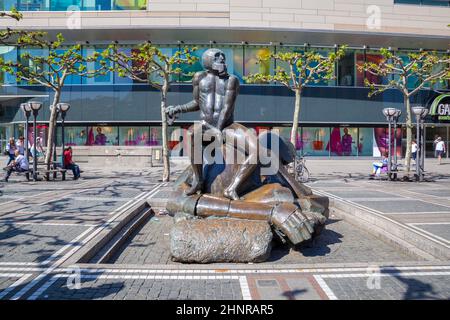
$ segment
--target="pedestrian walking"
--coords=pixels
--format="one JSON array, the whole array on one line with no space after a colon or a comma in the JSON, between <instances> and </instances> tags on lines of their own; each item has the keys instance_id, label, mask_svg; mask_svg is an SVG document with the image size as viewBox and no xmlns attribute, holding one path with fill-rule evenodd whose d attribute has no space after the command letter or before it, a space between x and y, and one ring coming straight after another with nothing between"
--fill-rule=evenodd
<instances>
[{"instance_id":1,"label":"pedestrian walking","mask_svg":"<svg viewBox=\"0 0 450 320\"><path fill-rule=\"evenodd\" d=\"M43 148L42 142L42 138L41 137L37 137L36 140L36 146L32 145L30 149L32 157L34 158L38 158L42 156L45 156L45 152Z\"/></svg>"},{"instance_id":2,"label":"pedestrian walking","mask_svg":"<svg viewBox=\"0 0 450 320\"><path fill-rule=\"evenodd\" d=\"M443 141L441 137L439 137L437 138L436 149L435 149L438 159L438 163L440 166L442 159L442 157L446 152L445 142Z\"/></svg>"},{"instance_id":3,"label":"pedestrian walking","mask_svg":"<svg viewBox=\"0 0 450 320\"><path fill-rule=\"evenodd\" d=\"M435 158L439 158L438 157L436 149L436 145L438 142L439 135L435 135L434 138L433 144L434 156Z\"/></svg>"},{"instance_id":4,"label":"pedestrian walking","mask_svg":"<svg viewBox=\"0 0 450 320\"><path fill-rule=\"evenodd\" d=\"M413 140L412 143L411 147L412 157L412 158L415 162L417 157L418 146L415 140Z\"/></svg>"}]
</instances>

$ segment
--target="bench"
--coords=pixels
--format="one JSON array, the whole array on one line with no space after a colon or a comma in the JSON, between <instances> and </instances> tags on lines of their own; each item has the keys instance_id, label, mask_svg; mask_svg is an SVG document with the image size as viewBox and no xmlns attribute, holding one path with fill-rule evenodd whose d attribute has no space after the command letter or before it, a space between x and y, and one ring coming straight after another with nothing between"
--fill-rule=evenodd
<instances>
[{"instance_id":1,"label":"bench","mask_svg":"<svg viewBox=\"0 0 450 320\"><path fill-rule=\"evenodd\" d=\"M14 174L18 176L20 176L24 174L27 180L28 181L32 180L30 178L30 174L34 173L33 172L32 168L27 171L23 171L21 172L17 171L13 171L12 174ZM7 167L4 167L3 170L6 171L7 169Z\"/></svg>"}]
</instances>

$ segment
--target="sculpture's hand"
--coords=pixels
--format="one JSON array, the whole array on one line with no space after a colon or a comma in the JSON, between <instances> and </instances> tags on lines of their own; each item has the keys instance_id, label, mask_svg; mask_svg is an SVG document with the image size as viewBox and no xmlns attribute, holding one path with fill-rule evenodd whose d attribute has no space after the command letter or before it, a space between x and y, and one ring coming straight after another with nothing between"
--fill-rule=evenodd
<instances>
[{"instance_id":1,"label":"sculpture's hand","mask_svg":"<svg viewBox=\"0 0 450 320\"><path fill-rule=\"evenodd\" d=\"M304 215L298 210L293 211L291 210L285 210L281 204L276 208L275 208L272 214L270 222L280 231L295 245L307 240L311 239L314 230L310 223Z\"/></svg>"},{"instance_id":2,"label":"sculpture's hand","mask_svg":"<svg viewBox=\"0 0 450 320\"><path fill-rule=\"evenodd\" d=\"M165 111L167 115L168 121L167 121L169 125L172 125L174 123L177 114L181 113L181 110L179 106L169 106L167 107L166 107Z\"/></svg>"},{"instance_id":3,"label":"sculpture's hand","mask_svg":"<svg viewBox=\"0 0 450 320\"><path fill-rule=\"evenodd\" d=\"M169 106L164 110L166 110L166 114L170 115L169 116L169 117L173 117L178 114L181 113L181 108L178 106Z\"/></svg>"}]
</instances>

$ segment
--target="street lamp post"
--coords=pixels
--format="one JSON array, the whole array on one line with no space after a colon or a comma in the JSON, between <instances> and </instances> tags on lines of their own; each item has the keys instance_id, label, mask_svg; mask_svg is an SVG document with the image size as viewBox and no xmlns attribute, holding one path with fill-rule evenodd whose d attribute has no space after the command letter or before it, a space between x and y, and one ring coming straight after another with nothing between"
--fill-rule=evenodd
<instances>
[{"instance_id":1,"label":"street lamp post","mask_svg":"<svg viewBox=\"0 0 450 320\"><path fill-rule=\"evenodd\" d=\"M391 179L392 161L392 137L391 139L392 124L394 120L394 117L397 113L397 109L393 108L384 108L382 111L388 122L388 175L389 179Z\"/></svg>"},{"instance_id":2,"label":"street lamp post","mask_svg":"<svg viewBox=\"0 0 450 320\"><path fill-rule=\"evenodd\" d=\"M55 146L51 149L53 150L52 155L52 161L55 162L56 162L57 159L56 154L56 130L55 128L53 135L53 146ZM56 108L56 120L58 117L58 112L59 114L58 108ZM52 111L54 107L55 106L51 105L49 107L51 113Z\"/></svg>"},{"instance_id":3,"label":"street lamp post","mask_svg":"<svg viewBox=\"0 0 450 320\"><path fill-rule=\"evenodd\" d=\"M70 104L66 103L60 103L56 106L58 111L61 115L62 121L62 144L61 163L61 168L64 168L64 150L65 146L64 127L66 114L67 112L70 108Z\"/></svg>"},{"instance_id":4,"label":"street lamp post","mask_svg":"<svg viewBox=\"0 0 450 320\"><path fill-rule=\"evenodd\" d=\"M416 137L417 143L420 143L417 150L416 163L416 177L417 181L423 181L423 168L421 168L422 162L422 158L424 154L423 142L421 134L421 124L428 113L428 109L425 108L421 106L416 106L411 108L413 112L416 117L416 127L417 125L416 133Z\"/></svg>"},{"instance_id":5,"label":"street lamp post","mask_svg":"<svg viewBox=\"0 0 450 320\"><path fill-rule=\"evenodd\" d=\"M397 154L397 127L398 121L402 113L401 110L397 109L396 108L396 112L394 116L393 117L394 135L394 171L397 171L397 161L398 163Z\"/></svg>"},{"instance_id":6,"label":"street lamp post","mask_svg":"<svg viewBox=\"0 0 450 320\"><path fill-rule=\"evenodd\" d=\"M36 124L38 113L42 106L42 102L32 101L28 103L33 113L33 143L35 150L36 148L37 128L37 124ZM37 182L37 165L36 156L33 160L33 180Z\"/></svg>"},{"instance_id":7,"label":"street lamp post","mask_svg":"<svg viewBox=\"0 0 450 320\"><path fill-rule=\"evenodd\" d=\"M22 103L20 106L23 112L26 119L25 132L25 156L28 162L29 160L29 151L28 147L29 141L28 135L29 136L28 132L29 128L29 118L31 114L32 109L29 103Z\"/></svg>"}]
</instances>

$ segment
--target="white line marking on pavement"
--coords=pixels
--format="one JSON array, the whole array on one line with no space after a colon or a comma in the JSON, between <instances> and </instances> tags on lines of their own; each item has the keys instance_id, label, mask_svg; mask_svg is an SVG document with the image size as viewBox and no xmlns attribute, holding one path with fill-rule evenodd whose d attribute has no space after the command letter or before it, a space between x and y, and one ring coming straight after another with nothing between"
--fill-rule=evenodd
<instances>
[{"instance_id":1,"label":"white line marking on pavement","mask_svg":"<svg viewBox=\"0 0 450 320\"><path fill-rule=\"evenodd\" d=\"M427 234L441 240L442 241L450 245L450 241L435 234L417 226L413 224L407 224L409 225L413 228L417 230Z\"/></svg>"},{"instance_id":2,"label":"white line marking on pavement","mask_svg":"<svg viewBox=\"0 0 450 320\"><path fill-rule=\"evenodd\" d=\"M247 278L246 276L239 276L239 281L241 289L243 300L252 300L252 299L248 283Z\"/></svg>"},{"instance_id":3,"label":"white line marking on pavement","mask_svg":"<svg viewBox=\"0 0 450 320\"><path fill-rule=\"evenodd\" d=\"M80 240L90 232L94 230L96 228L94 227L90 227L71 241L66 245L61 248L56 252L51 255L48 259L43 262L43 264L48 264L52 261L56 259L58 257L65 251L74 246L77 245Z\"/></svg>"},{"instance_id":4,"label":"white line marking on pavement","mask_svg":"<svg viewBox=\"0 0 450 320\"><path fill-rule=\"evenodd\" d=\"M16 288L23 284L31 275L32 274L25 274L15 282L7 288L4 290L0 292L0 299L4 298L4 297Z\"/></svg>"},{"instance_id":5,"label":"white line marking on pavement","mask_svg":"<svg viewBox=\"0 0 450 320\"><path fill-rule=\"evenodd\" d=\"M15 300L19 299L50 273L52 272L60 265L77 251L86 243L108 226L126 210L125 206L129 203L127 203L115 210L114 211L116 214L107 221L95 228L90 228L84 232L70 243L66 246L62 248L43 263L48 263L51 261L68 248L74 247L45 271L32 280L29 284L14 296L10 299ZM136 197L137 199L128 202L136 202L140 200L148 194L152 192L151 191L142 194ZM39 292L44 288L41 286L35 293ZM81 239L90 232L92 232L82 240ZM31 299L30 298L35 295L33 294L27 299ZM122 209L120 211L116 213L118 209Z\"/></svg>"},{"instance_id":6,"label":"white line marking on pavement","mask_svg":"<svg viewBox=\"0 0 450 320\"><path fill-rule=\"evenodd\" d=\"M29 267L0 267L0 272L2 271L6 271L23 272L40 272L45 270L45 268Z\"/></svg>"},{"instance_id":7,"label":"white line marking on pavement","mask_svg":"<svg viewBox=\"0 0 450 320\"><path fill-rule=\"evenodd\" d=\"M176 274L203 274L207 273L220 274L239 274L243 273L248 274L258 273L263 274L273 273L277 274L286 273L326 273L367 271L369 267L345 267L343 268L322 268L278 270L272 269L229 269L225 270L209 269L175 269L171 270L151 269L134 269L112 268L109 269L105 268L80 268L80 272L91 273L114 274L114 273L141 274L163 274L167 273ZM383 272L399 272L415 270L419 271L432 270L450 270L450 266L399 266L397 267L378 267ZM69 268L59 268L54 271L67 272L73 270Z\"/></svg>"},{"instance_id":8,"label":"white line marking on pavement","mask_svg":"<svg viewBox=\"0 0 450 320\"><path fill-rule=\"evenodd\" d=\"M450 224L450 222L418 222L414 223L408 223L408 225L445 225Z\"/></svg>"},{"instance_id":9,"label":"white line marking on pavement","mask_svg":"<svg viewBox=\"0 0 450 320\"><path fill-rule=\"evenodd\" d=\"M419 215L436 214L449 214L450 212L450 211L423 211L421 212L400 212L382 213L385 215Z\"/></svg>"},{"instance_id":10,"label":"white line marking on pavement","mask_svg":"<svg viewBox=\"0 0 450 320\"><path fill-rule=\"evenodd\" d=\"M314 277L316 281L331 301L332 300L339 300L331 289L322 278L322 276L318 275L314 275Z\"/></svg>"},{"instance_id":11,"label":"white line marking on pavement","mask_svg":"<svg viewBox=\"0 0 450 320\"><path fill-rule=\"evenodd\" d=\"M352 273L345 274L347 273L337 274L330 274L320 275L320 277L325 278L351 278L374 277L391 277L400 276L404 277L411 276L438 276L442 275L446 276L450 275L450 271L435 271L433 272L389 272L373 273L367 274L369 273L350 274Z\"/></svg>"},{"instance_id":12,"label":"white line marking on pavement","mask_svg":"<svg viewBox=\"0 0 450 320\"><path fill-rule=\"evenodd\" d=\"M4 224L9 225L30 225L49 226L68 226L87 227L95 227L99 225L97 223L96 225L90 224L85 224L65 223L50 223L44 222L38 223L24 222L20 222L6 221L8 222L4 222Z\"/></svg>"},{"instance_id":13,"label":"white line marking on pavement","mask_svg":"<svg viewBox=\"0 0 450 320\"><path fill-rule=\"evenodd\" d=\"M27 262L0 262L0 266L3 265L20 265L33 266L37 266L41 265L41 263Z\"/></svg>"},{"instance_id":14,"label":"white line marking on pavement","mask_svg":"<svg viewBox=\"0 0 450 320\"><path fill-rule=\"evenodd\" d=\"M25 274L22 273L0 273L0 277L4 277L8 278L12 277L16 278L21 277Z\"/></svg>"},{"instance_id":15,"label":"white line marking on pavement","mask_svg":"<svg viewBox=\"0 0 450 320\"><path fill-rule=\"evenodd\" d=\"M19 299L38 283L55 269L58 265L59 260L56 262L42 273L35 278L30 281L27 286L26 286L12 297L11 300L15 300ZM81 234L73 240L70 243L59 250L42 263L47 264L54 260L57 256L67 249L71 247L76 245L80 239L84 237L87 233L93 230L93 227L88 229ZM82 246L80 244L78 247Z\"/></svg>"}]
</instances>

